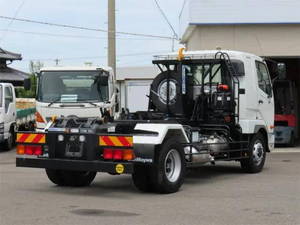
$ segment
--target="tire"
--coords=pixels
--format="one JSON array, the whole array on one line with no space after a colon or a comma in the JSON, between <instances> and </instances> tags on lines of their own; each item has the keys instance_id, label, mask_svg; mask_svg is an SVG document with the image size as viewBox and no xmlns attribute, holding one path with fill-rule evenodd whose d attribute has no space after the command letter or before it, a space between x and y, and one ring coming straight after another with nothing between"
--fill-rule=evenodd
<instances>
[{"instance_id":1,"label":"tire","mask_svg":"<svg viewBox=\"0 0 300 225\"><path fill-rule=\"evenodd\" d=\"M11 129L9 132L8 140L7 138L4 142L4 149L6 150L10 150L14 147L15 139L15 134L13 130Z\"/></svg>"},{"instance_id":2,"label":"tire","mask_svg":"<svg viewBox=\"0 0 300 225\"><path fill-rule=\"evenodd\" d=\"M50 181L59 186L64 186L81 187L90 185L91 183L94 179L96 175L96 172L75 171L71 171L57 170L46 169L46 173Z\"/></svg>"},{"instance_id":3,"label":"tire","mask_svg":"<svg viewBox=\"0 0 300 225\"><path fill-rule=\"evenodd\" d=\"M48 179L53 183L59 186L64 186L64 181L61 174L61 171L57 170L45 169Z\"/></svg>"},{"instance_id":4,"label":"tire","mask_svg":"<svg viewBox=\"0 0 300 225\"><path fill-rule=\"evenodd\" d=\"M267 141L263 134L261 133L257 133L252 139L249 146L249 153L250 155L248 159L243 159L239 162L241 162L241 166L244 171L250 173L257 173L261 172L264 166L266 157Z\"/></svg>"},{"instance_id":5,"label":"tire","mask_svg":"<svg viewBox=\"0 0 300 225\"><path fill-rule=\"evenodd\" d=\"M134 168L134 172L132 175L132 179L135 186L138 189L142 192L150 192L154 191L154 187L151 178L151 168L143 165L135 165Z\"/></svg>"},{"instance_id":6,"label":"tire","mask_svg":"<svg viewBox=\"0 0 300 225\"><path fill-rule=\"evenodd\" d=\"M153 81L151 85L150 99L158 110L161 112L167 112L168 110L166 102L167 101L160 98L159 91L161 86L166 83L169 74L169 81L171 86L171 82L175 84L176 89L176 93L173 93L174 99L169 101L169 108L170 112L175 113L173 114L179 113L182 111L177 111L182 108L182 103L181 98L177 98L182 95L180 95L180 77L176 75L178 74L172 70L168 75L168 71L163 71L165 72L160 73ZM172 95L171 92L170 95Z\"/></svg>"},{"instance_id":7,"label":"tire","mask_svg":"<svg viewBox=\"0 0 300 225\"><path fill-rule=\"evenodd\" d=\"M154 187L155 191L162 193L173 193L178 191L182 185L184 181L186 168L186 164L184 152L183 148L176 138L170 138L163 143L156 156L154 165L151 170L151 181Z\"/></svg>"}]
</instances>

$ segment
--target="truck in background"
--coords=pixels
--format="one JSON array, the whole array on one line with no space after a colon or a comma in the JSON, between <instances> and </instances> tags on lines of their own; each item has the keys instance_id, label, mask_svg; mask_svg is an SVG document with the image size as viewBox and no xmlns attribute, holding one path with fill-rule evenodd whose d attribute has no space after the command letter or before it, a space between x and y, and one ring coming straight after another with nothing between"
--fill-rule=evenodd
<instances>
[{"instance_id":1,"label":"truck in background","mask_svg":"<svg viewBox=\"0 0 300 225\"><path fill-rule=\"evenodd\" d=\"M0 83L0 137L1 149L9 150L13 148L15 141L15 135L16 131L31 130L33 129L35 108L34 105L26 105L23 100L19 100L18 105L15 93L15 89L13 85L9 83Z\"/></svg>"},{"instance_id":2,"label":"truck in background","mask_svg":"<svg viewBox=\"0 0 300 225\"><path fill-rule=\"evenodd\" d=\"M120 174L127 173L131 174L135 186L142 191L147 191L163 193L172 193L178 191L184 181L186 168L200 166L207 163L215 163L219 161L238 161L244 171L251 173L257 173L262 171L266 160L266 153L271 151L274 147L274 98L270 76L266 63L262 58L248 53L233 51L191 51L183 53L181 49L180 54L174 53L158 56L152 61L161 71L152 82L149 95L149 106L148 111L131 113L122 120L116 120L112 122L96 117L79 118L74 116L55 118L47 126L44 132L21 132L17 134L17 153L16 166L21 167L44 168L50 181L60 186L88 186L94 179L97 172L106 172L112 174ZM64 97L60 95L60 105Z\"/></svg>"},{"instance_id":3,"label":"truck in background","mask_svg":"<svg viewBox=\"0 0 300 225\"><path fill-rule=\"evenodd\" d=\"M51 119L53 117L65 117L73 115L79 117L106 117L109 119L114 116L119 110L118 90L115 87L115 82L113 72L111 68L86 66L84 67L54 67L42 68L37 77L36 114L35 120L36 122L36 131L43 131L47 124Z\"/></svg>"},{"instance_id":4,"label":"truck in background","mask_svg":"<svg viewBox=\"0 0 300 225\"><path fill-rule=\"evenodd\" d=\"M284 144L294 148L295 143L299 136L299 132L297 124L298 124L298 112L299 108L298 103L299 105L295 82L287 79L277 79L273 81L273 87L275 98L275 144Z\"/></svg>"}]
</instances>

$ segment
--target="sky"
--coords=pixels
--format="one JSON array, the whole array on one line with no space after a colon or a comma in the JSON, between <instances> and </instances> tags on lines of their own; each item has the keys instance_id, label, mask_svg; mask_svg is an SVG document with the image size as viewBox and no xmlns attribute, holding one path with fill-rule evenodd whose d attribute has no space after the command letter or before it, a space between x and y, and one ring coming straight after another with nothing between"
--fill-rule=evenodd
<instances>
[{"instance_id":1,"label":"sky","mask_svg":"<svg viewBox=\"0 0 300 225\"><path fill-rule=\"evenodd\" d=\"M2 19L0 17L0 47L6 50L22 54L23 61L16 61L11 65L15 68L28 72L30 60L43 62L45 66L51 66L55 65L55 59L59 59L59 65L65 66L72 65L83 66L87 61L95 65L107 65L107 34L102 32L81 30L49 26ZM46 22L63 24L86 27L90 28L107 29L107 0L53 0L49 1L45 0L0 0L0 16L5 16L35 20ZM147 34L172 37L173 33L157 7L154 0L116 0L116 27L117 31ZM167 39L152 38L124 35L117 34L117 67L151 65L152 55L168 52L172 51L172 41ZM179 16L184 0L157 0L177 33L179 33ZM179 48L178 42L175 42L175 49Z\"/></svg>"}]
</instances>

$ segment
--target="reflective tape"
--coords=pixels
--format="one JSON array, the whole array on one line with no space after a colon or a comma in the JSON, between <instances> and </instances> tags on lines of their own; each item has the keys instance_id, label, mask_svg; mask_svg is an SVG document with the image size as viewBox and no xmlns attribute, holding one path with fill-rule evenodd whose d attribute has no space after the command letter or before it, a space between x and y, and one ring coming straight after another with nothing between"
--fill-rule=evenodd
<instances>
[{"instance_id":1,"label":"reflective tape","mask_svg":"<svg viewBox=\"0 0 300 225\"><path fill-rule=\"evenodd\" d=\"M102 146L106 146L123 147L132 147L133 145L133 137L131 136L99 136L99 145Z\"/></svg>"},{"instance_id":2,"label":"reflective tape","mask_svg":"<svg viewBox=\"0 0 300 225\"><path fill-rule=\"evenodd\" d=\"M22 133L17 133L17 135L16 142L19 143L29 143L40 144L44 144L46 141L46 135L44 134L38 134Z\"/></svg>"}]
</instances>

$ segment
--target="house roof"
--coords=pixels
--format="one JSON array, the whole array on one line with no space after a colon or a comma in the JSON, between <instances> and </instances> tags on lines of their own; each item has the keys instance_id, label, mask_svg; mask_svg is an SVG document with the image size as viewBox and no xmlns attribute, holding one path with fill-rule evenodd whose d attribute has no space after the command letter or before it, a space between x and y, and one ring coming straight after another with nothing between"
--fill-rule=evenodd
<instances>
[{"instance_id":1,"label":"house roof","mask_svg":"<svg viewBox=\"0 0 300 225\"><path fill-rule=\"evenodd\" d=\"M4 67L6 68L0 68L0 81L11 81L11 82L15 81L19 81L23 82L24 80L24 79L28 78L29 75L27 73L8 67Z\"/></svg>"},{"instance_id":2,"label":"house roof","mask_svg":"<svg viewBox=\"0 0 300 225\"><path fill-rule=\"evenodd\" d=\"M1 48L0 49L0 59L13 60L22 60L22 58L21 54L13 53L5 50Z\"/></svg>"}]
</instances>

